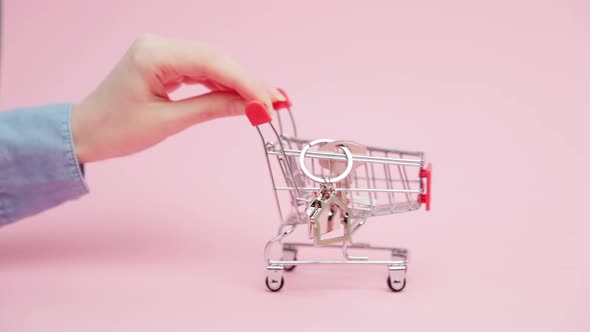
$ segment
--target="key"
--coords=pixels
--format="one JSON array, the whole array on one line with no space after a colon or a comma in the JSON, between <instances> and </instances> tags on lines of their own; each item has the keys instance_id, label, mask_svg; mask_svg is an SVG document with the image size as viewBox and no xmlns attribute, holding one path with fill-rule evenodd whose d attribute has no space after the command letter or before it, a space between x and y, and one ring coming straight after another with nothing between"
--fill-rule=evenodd
<instances>
[{"instance_id":1,"label":"key","mask_svg":"<svg viewBox=\"0 0 590 332\"><path fill-rule=\"evenodd\" d=\"M324 245L337 242L341 242L350 240L350 226L351 210L339 198L332 184L322 184L319 191L315 195L315 196L305 209L306 214L309 218L308 227L309 235L310 239L314 239L315 245ZM339 226L342 226L342 232L338 232ZM328 234L330 233L337 233L339 234Z\"/></svg>"}]
</instances>

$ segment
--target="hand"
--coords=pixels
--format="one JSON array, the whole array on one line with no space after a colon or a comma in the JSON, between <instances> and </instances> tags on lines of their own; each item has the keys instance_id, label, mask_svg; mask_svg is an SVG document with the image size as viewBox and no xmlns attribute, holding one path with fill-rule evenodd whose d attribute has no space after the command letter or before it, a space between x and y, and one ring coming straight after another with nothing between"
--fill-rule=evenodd
<instances>
[{"instance_id":1,"label":"hand","mask_svg":"<svg viewBox=\"0 0 590 332\"><path fill-rule=\"evenodd\" d=\"M262 84L247 73L235 62L219 51L206 44L190 41L174 40L152 35L144 35L137 39L124 56L102 83L87 97L73 108L71 116L73 137L79 162L84 163L127 155L144 150L195 124L216 118L243 114L246 102L253 100L261 101L270 107L273 101L285 100L281 93ZM184 83L204 84L211 92L179 101L171 101L168 94Z\"/></svg>"}]
</instances>

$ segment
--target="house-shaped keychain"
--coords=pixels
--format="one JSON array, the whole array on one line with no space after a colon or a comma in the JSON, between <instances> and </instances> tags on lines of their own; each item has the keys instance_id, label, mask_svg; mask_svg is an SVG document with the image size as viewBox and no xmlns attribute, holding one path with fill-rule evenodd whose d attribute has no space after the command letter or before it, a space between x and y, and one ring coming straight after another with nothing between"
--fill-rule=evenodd
<instances>
[{"instance_id":1,"label":"house-shaped keychain","mask_svg":"<svg viewBox=\"0 0 590 332\"><path fill-rule=\"evenodd\" d=\"M351 236L351 219L352 213L350 209L341 201L331 185L322 185L320 190L308 206L306 212L309 217L309 236L313 239L316 245L325 245L337 242L342 242L350 240ZM330 236L330 233L336 233L340 229L344 230L336 235Z\"/></svg>"}]
</instances>

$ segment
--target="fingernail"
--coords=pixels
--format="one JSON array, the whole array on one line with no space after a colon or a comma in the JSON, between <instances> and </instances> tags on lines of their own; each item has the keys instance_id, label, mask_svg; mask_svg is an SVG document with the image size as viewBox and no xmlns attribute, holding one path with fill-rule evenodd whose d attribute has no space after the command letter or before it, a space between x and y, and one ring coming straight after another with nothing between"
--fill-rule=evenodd
<instances>
[{"instance_id":1,"label":"fingernail","mask_svg":"<svg viewBox=\"0 0 590 332\"><path fill-rule=\"evenodd\" d=\"M275 100L282 101L286 101L286 99L284 95L279 91L273 87L272 92Z\"/></svg>"}]
</instances>

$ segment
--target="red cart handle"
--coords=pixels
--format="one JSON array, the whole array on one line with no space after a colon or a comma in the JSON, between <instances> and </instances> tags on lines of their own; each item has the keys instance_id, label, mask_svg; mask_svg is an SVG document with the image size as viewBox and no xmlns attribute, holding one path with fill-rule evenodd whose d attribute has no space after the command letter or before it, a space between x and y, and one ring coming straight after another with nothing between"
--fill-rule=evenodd
<instances>
[{"instance_id":1,"label":"red cart handle","mask_svg":"<svg viewBox=\"0 0 590 332\"><path fill-rule=\"evenodd\" d=\"M431 193L432 171L432 165L429 163L426 167L420 170L421 188L427 192L418 195L418 202L426 205L426 210L429 211L431 202ZM424 188L424 181L425 183L426 188Z\"/></svg>"},{"instance_id":2,"label":"red cart handle","mask_svg":"<svg viewBox=\"0 0 590 332\"><path fill-rule=\"evenodd\" d=\"M252 126L258 126L262 124L268 123L272 121L271 115L267 112L266 107L264 104L258 101L250 101L246 106L245 113L249 120ZM276 89L285 97L285 101L277 101L273 102L273 107L277 112L281 109L289 108L292 104L287 94L281 88Z\"/></svg>"}]
</instances>

